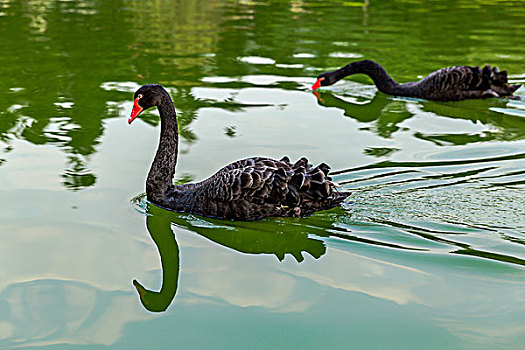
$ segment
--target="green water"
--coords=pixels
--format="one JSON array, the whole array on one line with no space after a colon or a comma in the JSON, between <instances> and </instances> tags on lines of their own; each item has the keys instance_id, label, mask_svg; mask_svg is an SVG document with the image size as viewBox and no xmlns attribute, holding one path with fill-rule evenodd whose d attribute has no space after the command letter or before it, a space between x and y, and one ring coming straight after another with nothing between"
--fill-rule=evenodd
<instances>
[{"instance_id":1,"label":"green water","mask_svg":"<svg viewBox=\"0 0 525 350\"><path fill-rule=\"evenodd\" d=\"M412 81L445 66L492 64L508 70L511 82L525 83L525 3L521 1L254 1L100 1L0 0L0 278L0 349L494 349L524 349L525 336L525 87L516 92L523 100L496 99L441 103L381 95L366 76L351 77L314 95L307 90L319 73L365 57L382 63L398 82ZM145 178L157 146L159 127L158 113L151 110L129 127L133 92L144 83L162 83L170 92L176 105L182 137L175 181L201 180L232 161L254 155L297 158L307 156L312 163L330 163L334 179L353 194L342 207L304 218L273 218L252 222L222 221L164 211L144 202ZM133 282L143 287L140 299Z\"/></svg>"}]
</instances>

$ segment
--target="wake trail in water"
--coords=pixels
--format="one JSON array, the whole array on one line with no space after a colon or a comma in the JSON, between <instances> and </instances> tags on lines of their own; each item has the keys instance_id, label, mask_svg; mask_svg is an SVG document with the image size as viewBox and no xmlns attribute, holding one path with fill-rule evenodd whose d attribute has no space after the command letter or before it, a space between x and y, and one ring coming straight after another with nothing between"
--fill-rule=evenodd
<instances>
[{"instance_id":1,"label":"wake trail in water","mask_svg":"<svg viewBox=\"0 0 525 350\"><path fill-rule=\"evenodd\" d=\"M392 236L385 235L377 238L395 244L407 245L411 247L426 247L431 251L441 251L445 244L449 253L470 255L518 264L525 265L525 197L523 193L525 186L525 153L488 158L427 162L398 162L386 161L364 166L333 172L334 180L352 192L351 199L345 203L345 208L352 219L347 227L348 231L360 231L355 228L363 223L385 226ZM414 238L402 244L408 236ZM429 241L436 245L427 247Z\"/></svg>"}]
</instances>

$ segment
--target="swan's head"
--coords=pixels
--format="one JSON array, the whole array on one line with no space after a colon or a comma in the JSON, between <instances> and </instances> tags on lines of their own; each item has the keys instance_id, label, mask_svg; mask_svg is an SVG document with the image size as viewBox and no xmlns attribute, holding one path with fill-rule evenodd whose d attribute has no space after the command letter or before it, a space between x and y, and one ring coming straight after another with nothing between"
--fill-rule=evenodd
<instances>
[{"instance_id":1,"label":"swan's head","mask_svg":"<svg viewBox=\"0 0 525 350\"><path fill-rule=\"evenodd\" d=\"M130 123L141 113L145 110L154 106L160 105L161 97L163 94L167 94L164 88L160 85L153 84L149 84L141 87L135 92L134 99L134 104L128 123Z\"/></svg>"},{"instance_id":2,"label":"swan's head","mask_svg":"<svg viewBox=\"0 0 525 350\"><path fill-rule=\"evenodd\" d=\"M327 73L323 73L318 76L316 81L312 86L310 89L313 91L317 89L322 86L328 86L333 84L338 80L335 75L334 72L325 72Z\"/></svg>"},{"instance_id":3,"label":"swan's head","mask_svg":"<svg viewBox=\"0 0 525 350\"><path fill-rule=\"evenodd\" d=\"M143 287L137 280L133 280L133 284L137 290L140 300L142 304L148 311L155 312L163 312L168 308L172 301L175 295L176 289L176 285L174 292L166 294L161 289L161 292L157 292L149 290Z\"/></svg>"}]
</instances>

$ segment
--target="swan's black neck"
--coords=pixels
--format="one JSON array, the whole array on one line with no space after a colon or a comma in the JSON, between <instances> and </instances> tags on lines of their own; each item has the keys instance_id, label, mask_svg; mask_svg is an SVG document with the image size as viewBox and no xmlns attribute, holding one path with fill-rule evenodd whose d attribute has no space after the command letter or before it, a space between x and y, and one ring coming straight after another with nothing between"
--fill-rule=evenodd
<instances>
[{"instance_id":1,"label":"swan's black neck","mask_svg":"<svg viewBox=\"0 0 525 350\"><path fill-rule=\"evenodd\" d=\"M387 94L401 96L406 95L412 92L412 83L404 84L399 84L393 80L382 66L374 61L370 60L365 60L361 61L353 62L334 72L336 81L353 74L366 74L371 78L378 89L380 91Z\"/></svg>"},{"instance_id":2,"label":"swan's black neck","mask_svg":"<svg viewBox=\"0 0 525 350\"><path fill-rule=\"evenodd\" d=\"M161 204L165 203L166 195L167 191L173 186L173 177L175 172L175 168L177 160L178 148L178 131L176 115L172 100L166 91L163 89L159 92L160 96L157 106L160 114L161 122L161 128L159 145L148 175L146 183L146 193L149 200L155 203Z\"/></svg>"}]
</instances>

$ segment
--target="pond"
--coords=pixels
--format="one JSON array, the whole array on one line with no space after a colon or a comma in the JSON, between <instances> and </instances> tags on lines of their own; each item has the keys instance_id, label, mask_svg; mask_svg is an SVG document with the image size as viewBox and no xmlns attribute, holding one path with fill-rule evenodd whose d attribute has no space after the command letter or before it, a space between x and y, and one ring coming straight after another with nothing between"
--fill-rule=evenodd
<instances>
[{"instance_id":1,"label":"pond","mask_svg":"<svg viewBox=\"0 0 525 350\"><path fill-rule=\"evenodd\" d=\"M511 83L525 83L525 7L522 1L265 1L0 0L0 197L0 278L0 349L32 349L234 349L518 349L525 343L525 87L515 93L522 98L435 102L380 94L367 76L355 75L313 94L308 90L318 74L360 59L375 59L399 82L415 81L435 70L456 65L496 65L508 71ZM153 206L144 199L145 181L159 139L159 113L152 109L128 126L134 90L146 83L160 83L170 92L176 107L181 135L175 182L201 181L232 161L256 155L296 160L305 155L313 164L329 163L333 179L352 194L342 206L304 218L270 218L249 222L236 222L170 212Z\"/></svg>"}]
</instances>

